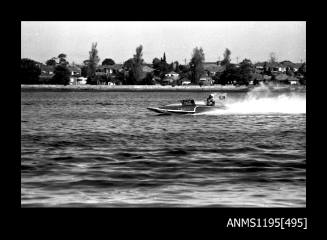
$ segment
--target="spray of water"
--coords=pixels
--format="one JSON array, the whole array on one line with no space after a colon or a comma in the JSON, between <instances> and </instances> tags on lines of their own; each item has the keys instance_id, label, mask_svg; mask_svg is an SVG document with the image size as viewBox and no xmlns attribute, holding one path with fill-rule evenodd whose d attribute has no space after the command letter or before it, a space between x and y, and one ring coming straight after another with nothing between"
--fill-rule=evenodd
<instances>
[{"instance_id":1,"label":"spray of water","mask_svg":"<svg viewBox=\"0 0 327 240\"><path fill-rule=\"evenodd\" d=\"M227 97L226 106L226 110L217 109L203 114L211 115L224 114L270 114L274 113L291 114L306 114L306 98L305 93L298 93L294 92L288 93L281 93L277 95L271 91L266 86L262 86L254 89L252 91L248 92L245 98L239 99L235 99Z\"/></svg>"}]
</instances>

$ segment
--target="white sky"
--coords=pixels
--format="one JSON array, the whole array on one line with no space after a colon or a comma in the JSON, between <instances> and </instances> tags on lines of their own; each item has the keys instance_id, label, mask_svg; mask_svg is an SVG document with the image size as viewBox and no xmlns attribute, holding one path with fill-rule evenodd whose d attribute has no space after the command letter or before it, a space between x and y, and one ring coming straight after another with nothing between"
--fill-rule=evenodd
<instances>
[{"instance_id":1,"label":"white sky","mask_svg":"<svg viewBox=\"0 0 327 240\"><path fill-rule=\"evenodd\" d=\"M288 60L295 62L306 61L306 22L210 22L206 21L196 22L161 22L157 21L139 22L116 22L112 21L106 22L26 22L21 22L21 57L43 62L62 53L66 53L68 62L81 63L88 58L92 42L97 42L99 55L101 61L107 58L111 58L117 63L122 63L133 56L138 45L143 44L143 57L146 62L151 63L154 57L162 57L165 51L167 62L178 61L183 64L185 59L190 60L193 49L198 46L203 48L205 55L205 61L217 61L220 56L222 60L225 48L229 48L232 53L232 61L236 63L236 56L240 61L245 58L249 58L252 62L268 60L270 52L275 52L278 61Z\"/></svg>"}]
</instances>

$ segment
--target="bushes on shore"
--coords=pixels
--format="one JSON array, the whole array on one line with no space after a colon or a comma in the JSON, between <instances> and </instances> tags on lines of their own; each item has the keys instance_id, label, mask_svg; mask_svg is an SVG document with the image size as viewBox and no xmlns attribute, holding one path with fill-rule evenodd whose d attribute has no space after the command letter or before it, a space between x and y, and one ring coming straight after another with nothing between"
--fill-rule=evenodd
<instances>
[{"instance_id":1,"label":"bushes on shore","mask_svg":"<svg viewBox=\"0 0 327 240\"><path fill-rule=\"evenodd\" d=\"M23 58L22 60L21 58L20 69L20 80L22 84L38 84L39 82L39 77L41 73L41 69L40 68L35 61L31 60L32 59Z\"/></svg>"},{"instance_id":2,"label":"bushes on shore","mask_svg":"<svg viewBox=\"0 0 327 240\"><path fill-rule=\"evenodd\" d=\"M59 65L55 67L54 71L54 75L51 82L54 84L57 84L68 85L70 81L70 72L68 68L64 65Z\"/></svg>"}]
</instances>

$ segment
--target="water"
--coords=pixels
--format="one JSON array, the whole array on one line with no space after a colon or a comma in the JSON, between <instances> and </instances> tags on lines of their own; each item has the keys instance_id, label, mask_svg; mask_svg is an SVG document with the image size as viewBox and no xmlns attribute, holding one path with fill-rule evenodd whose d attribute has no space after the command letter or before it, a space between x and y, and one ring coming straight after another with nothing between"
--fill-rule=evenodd
<instances>
[{"instance_id":1,"label":"water","mask_svg":"<svg viewBox=\"0 0 327 240\"><path fill-rule=\"evenodd\" d=\"M227 103L228 110L220 110L205 114L166 116L149 112L145 107L173 103L184 98L205 99L208 93L128 92L21 92L21 203L23 207L31 206L44 207L180 207L306 207L306 100L305 93L275 93L255 91L250 93L229 93Z\"/></svg>"}]
</instances>

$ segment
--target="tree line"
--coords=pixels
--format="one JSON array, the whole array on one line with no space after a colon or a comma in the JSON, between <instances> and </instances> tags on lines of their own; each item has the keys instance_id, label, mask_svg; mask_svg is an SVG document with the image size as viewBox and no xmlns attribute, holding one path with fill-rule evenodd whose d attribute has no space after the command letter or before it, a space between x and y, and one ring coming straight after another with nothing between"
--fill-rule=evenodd
<instances>
[{"instance_id":1,"label":"tree line","mask_svg":"<svg viewBox=\"0 0 327 240\"><path fill-rule=\"evenodd\" d=\"M185 65L179 64L178 60L167 64L165 52L161 58L154 58L151 65L154 71L145 72L143 69L145 65L143 57L143 45L138 46L133 57L125 61L122 65L122 70L115 73L114 76L110 75L101 75L97 74L97 69L99 65L100 61L97 48L97 43L93 43L89 52L89 58L82 63L81 70L81 76L87 78L87 84L96 84L107 81L118 82L129 85L142 84L155 84L157 80L163 79L166 73L173 71L179 74L180 78L185 78L190 80L192 84L199 84L201 76L210 76L216 84L231 84L248 85L253 78L255 71L254 64L248 59L244 59L238 64L231 63L231 52L228 48L223 52L223 61L217 61L217 65L221 66L225 70L217 72L213 75L204 68L205 56L203 49L199 47L194 48L192 53L190 62ZM40 66L34 61L30 59L21 59L21 84L38 84L42 83L55 84L61 84L65 85L69 84L71 73L69 69L70 65L67 59L67 55L63 53L46 61L46 65L54 68L52 79L40 80L41 71ZM115 61L111 58L107 58L102 61L101 65L115 65ZM298 71L305 76L306 70L305 62ZM271 53L269 62L276 62L276 56ZM294 75L289 68L287 74ZM265 70L264 74L272 75Z\"/></svg>"}]
</instances>

